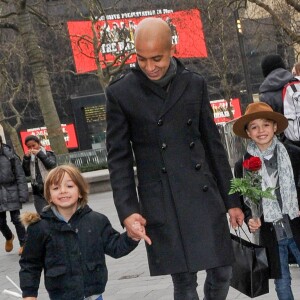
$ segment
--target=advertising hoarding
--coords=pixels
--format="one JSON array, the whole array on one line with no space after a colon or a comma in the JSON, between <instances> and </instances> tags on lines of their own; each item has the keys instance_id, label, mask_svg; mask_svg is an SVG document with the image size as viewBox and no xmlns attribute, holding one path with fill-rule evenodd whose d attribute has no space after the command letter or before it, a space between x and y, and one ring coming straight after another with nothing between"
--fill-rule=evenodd
<instances>
[{"instance_id":1,"label":"advertising hoarding","mask_svg":"<svg viewBox=\"0 0 300 300\"><path fill-rule=\"evenodd\" d=\"M51 150L50 143L48 136L47 128L45 127L37 127L39 128L35 128L27 129L27 131L22 131L20 132L23 149L25 153L29 150L28 149L24 143L25 139L28 135L33 135L37 136L40 140L43 147L47 150ZM74 124L61 124L61 127L63 131L66 144L67 148L71 149L76 148L78 148L78 144L74 126Z\"/></svg>"},{"instance_id":2,"label":"advertising hoarding","mask_svg":"<svg viewBox=\"0 0 300 300\"><path fill-rule=\"evenodd\" d=\"M106 15L107 21L99 20L96 25L99 43L99 58L102 63L102 67L105 67L103 61L112 63L119 54L133 53L126 62L128 64L133 63L137 60L134 51L134 34L137 24L146 17L159 17L166 21L170 27L172 34L172 42L176 45L175 52L175 56L181 58L194 58L207 57L207 52L202 23L199 10L195 9L179 11L174 12L168 9L158 9L154 10L123 13L112 15ZM90 21L69 21L67 24L77 73L85 73L96 69L93 41L92 24ZM120 61L116 61L117 66Z\"/></svg>"},{"instance_id":3,"label":"advertising hoarding","mask_svg":"<svg viewBox=\"0 0 300 300\"><path fill-rule=\"evenodd\" d=\"M231 121L230 115L228 109L228 104L226 100L222 99L220 100L210 101L210 103L212 107L214 115L214 119L216 124L223 123L230 121ZM235 98L230 100L230 105L233 116L234 120L235 119L241 116L241 112L240 101L238 98Z\"/></svg>"}]
</instances>

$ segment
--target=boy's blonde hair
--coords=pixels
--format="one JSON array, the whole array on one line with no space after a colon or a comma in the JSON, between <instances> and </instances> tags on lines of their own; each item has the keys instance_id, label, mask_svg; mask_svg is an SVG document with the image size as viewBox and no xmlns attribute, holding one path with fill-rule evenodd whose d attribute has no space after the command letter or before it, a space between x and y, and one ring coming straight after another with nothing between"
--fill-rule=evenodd
<instances>
[{"instance_id":1,"label":"boy's blonde hair","mask_svg":"<svg viewBox=\"0 0 300 300\"><path fill-rule=\"evenodd\" d=\"M51 200L50 189L51 185L55 185L60 184L65 174L67 173L71 178L74 183L78 188L79 192L81 196L78 200L78 202L82 207L86 205L88 201L88 198L89 186L87 182L78 169L73 165L61 165L51 170L47 176L44 186L44 195L48 203L51 205Z\"/></svg>"}]
</instances>

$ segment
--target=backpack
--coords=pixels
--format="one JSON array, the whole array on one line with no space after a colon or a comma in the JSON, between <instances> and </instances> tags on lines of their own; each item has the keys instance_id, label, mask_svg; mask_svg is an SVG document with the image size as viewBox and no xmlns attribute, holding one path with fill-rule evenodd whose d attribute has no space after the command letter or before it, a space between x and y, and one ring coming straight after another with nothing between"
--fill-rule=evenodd
<instances>
[{"instance_id":1,"label":"backpack","mask_svg":"<svg viewBox=\"0 0 300 300\"><path fill-rule=\"evenodd\" d=\"M290 82L289 82L284 86L282 94L283 102L283 107L284 115L288 120L288 127L285 129L284 134L286 138L292 141L300 141L300 80L295 78Z\"/></svg>"}]
</instances>

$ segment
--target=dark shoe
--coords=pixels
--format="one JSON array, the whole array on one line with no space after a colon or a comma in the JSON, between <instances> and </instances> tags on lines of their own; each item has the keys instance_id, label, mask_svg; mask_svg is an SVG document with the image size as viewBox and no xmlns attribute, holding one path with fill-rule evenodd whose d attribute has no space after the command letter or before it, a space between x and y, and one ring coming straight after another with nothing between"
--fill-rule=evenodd
<instances>
[{"instance_id":1,"label":"dark shoe","mask_svg":"<svg viewBox=\"0 0 300 300\"><path fill-rule=\"evenodd\" d=\"M5 251L7 252L11 252L13 249L13 245L14 235L11 236L13 237L9 240L6 240L5 247Z\"/></svg>"}]
</instances>

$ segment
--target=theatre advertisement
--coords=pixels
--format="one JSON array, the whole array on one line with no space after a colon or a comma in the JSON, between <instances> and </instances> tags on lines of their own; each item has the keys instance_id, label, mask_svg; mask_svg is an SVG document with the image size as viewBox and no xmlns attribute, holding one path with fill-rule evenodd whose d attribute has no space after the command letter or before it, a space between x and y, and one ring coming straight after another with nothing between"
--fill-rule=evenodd
<instances>
[{"instance_id":1,"label":"theatre advertisement","mask_svg":"<svg viewBox=\"0 0 300 300\"><path fill-rule=\"evenodd\" d=\"M213 110L214 118L215 123L218 124L227 122L232 120L230 117L229 108L231 111L233 116L233 120L241 116L241 112L240 101L238 98L235 98L230 100L230 104L229 106L227 101L223 99L220 100L210 101L211 106Z\"/></svg>"},{"instance_id":2,"label":"theatre advertisement","mask_svg":"<svg viewBox=\"0 0 300 300\"><path fill-rule=\"evenodd\" d=\"M207 57L207 52L200 12L198 9L175 11L167 9L158 9L154 10L140 11L116 14L106 16L106 21L102 18L96 23L95 28L99 52L94 49L92 25L91 21L71 21L67 22L68 30L70 38L76 70L78 74L96 70L95 53L98 53L99 58L102 68L105 68L107 63L113 63L118 66L126 56L126 63L130 64L136 61L134 41L134 34L137 24L143 19L147 17L158 17L163 19L170 27L172 34L172 42L176 45L175 50L175 56L181 58L199 58Z\"/></svg>"},{"instance_id":3,"label":"theatre advertisement","mask_svg":"<svg viewBox=\"0 0 300 300\"><path fill-rule=\"evenodd\" d=\"M20 132L23 149L25 153L29 150L28 149L25 144L25 138L29 135L34 135L38 137L41 142L41 145L47 150L51 150L50 143L48 136L47 128L45 127L39 127L37 128L33 128L25 130L27 131L22 131ZM78 144L74 126L74 124L61 124L61 127L63 132L66 145L68 149L74 149L78 148Z\"/></svg>"}]
</instances>

